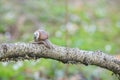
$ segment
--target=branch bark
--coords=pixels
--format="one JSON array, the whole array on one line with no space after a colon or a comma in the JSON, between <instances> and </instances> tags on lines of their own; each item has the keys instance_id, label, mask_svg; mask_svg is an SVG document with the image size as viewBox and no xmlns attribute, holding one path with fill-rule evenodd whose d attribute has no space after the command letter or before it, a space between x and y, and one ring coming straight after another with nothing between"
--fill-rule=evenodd
<instances>
[{"instance_id":1,"label":"branch bark","mask_svg":"<svg viewBox=\"0 0 120 80\"><path fill-rule=\"evenodd\" d=\"M40 44L23 43L4 43L0 44L0 60L1 62L8 61L15 61L24 60L29 59L27 60L42 58L48 58L60 61L64 63L73 63L71 64L81 63L87 65L94 65L99 66L103 68L105 68L120 76L120 60L119 60L116 58L112 56L106 54L101 51L91 51L81 50L77 48L60 47L60 46L53 45L53 48L51 49L46 48L44 45Z\"/></svg>"}]
</instances>

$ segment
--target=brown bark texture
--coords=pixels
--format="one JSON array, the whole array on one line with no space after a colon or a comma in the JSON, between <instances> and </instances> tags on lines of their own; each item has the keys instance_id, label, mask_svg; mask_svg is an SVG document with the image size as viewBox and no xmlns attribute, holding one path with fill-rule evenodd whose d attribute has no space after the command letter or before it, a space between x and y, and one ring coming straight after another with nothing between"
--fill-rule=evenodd
<instances>
[{"instance_id":1,"label":"brown bark texture","mask_svg":"<svg viewBox=\"0 0 120 80\"><path fill-rule=\"evenodd\" d=\"M98 50L96 51L91 51L81 50L77 48L71 48L58 46L51 44L53 47L50 49L41 44L24 43L20 42L18 43L4 43L0 44L0 62L11 61L12 61L29 60L43 58L53 59L64 63L68 63L77 64L79 63L87 65L95 65L100 67L105 68L111 71L119 76L120 76L120 60L115 57L109 55L104 53L103 52Z\"/></svg>"}]
</instances>

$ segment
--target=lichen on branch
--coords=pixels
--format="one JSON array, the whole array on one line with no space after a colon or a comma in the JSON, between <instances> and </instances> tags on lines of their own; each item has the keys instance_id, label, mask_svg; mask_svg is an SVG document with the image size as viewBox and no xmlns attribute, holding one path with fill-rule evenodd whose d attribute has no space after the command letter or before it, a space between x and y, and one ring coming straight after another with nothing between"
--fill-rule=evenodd
<instances>
[{"instance_id":1,"label":"lichen on branch","mask_svg":"<svg viewBox=\"0 0 120 80\"><path fill-rule=\"evenodd\" d=\"M64 63L70 63L74 64L79 63L87 65L94 65L99 66L103 68L105 68L120 76L120 60L119 60L116 58L112 56L106 54L101 51L91 51L81 50L77 48L72 48L57 46L52 44L53 48L48 48L45 46L41 44L24 43L3 43L1 44L0 45L0 60L1 62L8 61L12 61L27 60L25 59L29 60L43 58L48 58L60 61Z\"/></svg>"}]
</instances>

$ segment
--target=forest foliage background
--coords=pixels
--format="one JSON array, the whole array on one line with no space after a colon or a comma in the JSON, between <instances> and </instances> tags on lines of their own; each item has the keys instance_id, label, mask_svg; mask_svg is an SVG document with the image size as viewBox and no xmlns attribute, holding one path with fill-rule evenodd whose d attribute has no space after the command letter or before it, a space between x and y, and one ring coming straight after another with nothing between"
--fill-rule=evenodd
<instances>
[{"instance_id":1,"label":"forest foliage background","mask_svg":"<svg viewBox=\"0 0 120 80\"><path fill-rule=\"evenodd\" d=\"M32 42L33 40L33 34L37 29L41 28L45 30L49 33L49 39L52 43L60 46L75 47L86 50L100 50L104 52L117 57L120 58L120 24L120 8L119 10L120 4L119 6L120 2L119 0L28 0L0 0L0 43L4 43L5 42L9 43L20 42ZM55 80L117 80L117 78L113 75L112 77L112 72L109 71L95 66L87 66L87 67L81 64L74 65L70 64L64 64L60 62L54 60L48 59L40 59L38 60L25 61L13 62L1 62L0 65L0 80Z\"/></svg>"}]
</instances>

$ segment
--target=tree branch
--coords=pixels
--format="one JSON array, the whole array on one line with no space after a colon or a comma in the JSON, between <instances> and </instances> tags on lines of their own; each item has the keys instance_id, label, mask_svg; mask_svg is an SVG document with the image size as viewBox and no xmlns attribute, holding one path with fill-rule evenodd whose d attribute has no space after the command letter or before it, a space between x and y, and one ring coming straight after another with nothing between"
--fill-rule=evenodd
<instances>
[{"instance_id":1,"label":"tree branch","mask_svg":"<svg viewBox=\"0 0 120 80\"><path fill-rule=\"evenodd\" d=\"M46 48L44 45L40 44L23 43L4 43L0 44L0 60L1 62L8 61L16 61L29 59L27 60L33 59L44 58L48 58L53 59L60 61L64 63L72 63L76 64L77 63L81 63L87 65L94 65L99 66L103 68L105 68L111 71L120 76L120 60L119 60L112 56L106 54L101 51L90 51L80 50L76 48L61 47L59 46L53 45L53 48L51 49Z\"/></svg>"}]
</instances>

